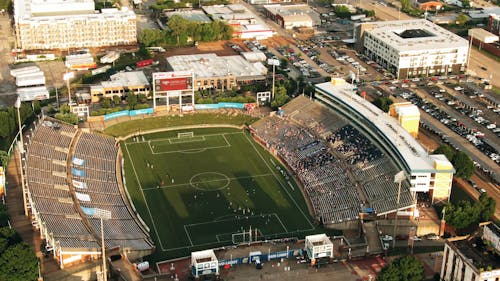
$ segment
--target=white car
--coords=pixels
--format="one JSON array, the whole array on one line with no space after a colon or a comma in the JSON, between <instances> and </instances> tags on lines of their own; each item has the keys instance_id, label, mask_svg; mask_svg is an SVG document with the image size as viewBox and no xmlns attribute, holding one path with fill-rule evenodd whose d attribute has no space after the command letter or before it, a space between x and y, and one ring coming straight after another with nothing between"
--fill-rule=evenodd
<instances>
[{"instance_id":1,"label":"white car","mask_svg":"<svg viewBox=\"0 0 500 281\"><path fill-rule=\"evenodd\" d=\"M385 241L392 241L393 239L393 237L389 235L386 235L381 238L381 239Z\"/></svg>"}]
</instances>

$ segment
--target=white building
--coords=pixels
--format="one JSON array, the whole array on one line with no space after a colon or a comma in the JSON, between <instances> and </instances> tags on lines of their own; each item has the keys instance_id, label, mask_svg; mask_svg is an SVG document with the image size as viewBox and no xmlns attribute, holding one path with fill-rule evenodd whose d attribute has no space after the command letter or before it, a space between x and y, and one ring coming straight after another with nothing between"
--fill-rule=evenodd
<instances>
[{"instance_id":1,"label":"white building","mask_svg":"<svg viewBox=\"0 0 500 281\"><path fill-rule=\"evenodd\" d=\"M492 223L486 223L481 226L482 235L477 235L462 237L450 238L445 243L443 259L440 276L441 280L447 281L458 280L485 281L495 281L500 279L500 261L498 257L499 252L498 247L487 246L492 242L491 238L498 242L500 235L500 229Z\"/></svg>"},{"instance_id":2,"label":"white building","mask_svg":"<svg viewBox=\"0 0 500 281\"><path fill-rule=\"evenodd\" d=\"M214 20L219 20L225 22L233 27L233 37L244 39L250 39L254 38L258 40L263 40L273 36L274 31L258 16L249 10L244 6L240 4L233 4L229 5L221 5L203 6L202 10Z\"/></svg>"},{"instance_id":3,"label":"white building","mask_svg":"<svg viewBox=\"0 0 500 281\"><path fill-rule=\"evenodd\" d=\"M264 10L267 17L268 17L277 23L283 28L287 29L291 29L299 27L311 28L320 24L321 22L319 14L313 10L312 10L310 6L305 4L291 5L287 5L276 4L272 5L264 5Z\"/></svg>"},{"instance_id":4,"label":"white building","mask_svg":"<svg viewBox=\"0 0 500 281\"><path fill-rule=\"evenodd\" d=\"M129 93L139 94L143 94L147 95L150 90L150 84L144 73L141 71L136 71L132 72L120 72L110 76L110 81L103 81L98 85L93 85L90 87L91 97L92 102L97 102L104 98L111 98L114 96L118 96L122 97Z\"/></svg>"},{"instance_id":5,"label":"white building","mask_svg":"<svg viewBox=\"0 0 500 281\"><path fill-rule=\"evenodd\" d=\"M346 118L369 138L380 146L386 154L393 159L399 169L404 170L410 185L410 191L414 194L418 192L429 193L432 202L447 201L451 193L453 175L455 171L453 166L444 155L429 155L424 147L406 130L400 125L397 119L391 117L377 107L356 94L351 85L346 83L343 79L334 78L331 82L316 84L315 98L321 103L335 110L336 113Z\"/></svg>"},{"instance_id":6,"label":"white building","mask_svg":"<svg viewBox=\"0 0 500 281\"><path fill-rule=\"evenodd\" d=\"M174 56L167 58L168 66L172 71L192 71L194 75L194 89L230 89L236 86L238 82L260 80L264 80L267 73L267 68L260 62L250 62L246 60L241 56L219 56L213 54L199 54Z\"/></svg>"},{"instance_id":7,"label":"white building","mask_svg":"<svg viewBox=\"0 0 500 281\"><path fill-rule=\"evenodd\" d=\"M100 14L96 9L93 0L14 0L14 15L17 47L25 50L40 49L61 49L91 47L126 45L133 45L137 43L136 14L124 7L120 10L114 8L110 9L102 9Z\"/></svg>"},{"instance_id":8,"label":"white building","mask_svg":"<svg viewBox=\"0 0 500 281\"><path fill-rule=\"evenodd\" d=\"M358 26L356 35L358 46L362 46L365 54L372 59L396 74L397 78L406 78L412 76L429 76L463 72L467 61L468 49L468 42L459 36L429 21L422 19L378 22L363 23Z\"/></svg>"}]
</instances>

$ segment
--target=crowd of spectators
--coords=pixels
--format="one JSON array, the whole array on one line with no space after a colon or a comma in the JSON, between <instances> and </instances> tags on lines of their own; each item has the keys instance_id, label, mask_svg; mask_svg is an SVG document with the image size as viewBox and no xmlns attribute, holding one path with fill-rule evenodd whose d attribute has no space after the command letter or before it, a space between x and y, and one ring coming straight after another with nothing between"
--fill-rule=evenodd
<instances>
[{"instance_id":1,"label":"crowd of spectators","mask_svg":"<svg viewBox=\"0 0 500 281\"><path fill-rule=\"evenodd\" d=\"M365 136L361 132L344 120L322 106L304 97L299 97L286 105L283 109L284 115L280 117L271 116L251 125L258 137L265 142L269 149L277 153L295 173L302 184L312 205L316 218L324 224L332 224L358 219L359 213L371 209L376 214L381 214L393 211L397 208L397 198L398 186L393 180L393 176L399 171L387 156ZM404 182L402 186L399 208L414 205L414 199L409 190L409 183Z\"/></svg>"}]
</instances>

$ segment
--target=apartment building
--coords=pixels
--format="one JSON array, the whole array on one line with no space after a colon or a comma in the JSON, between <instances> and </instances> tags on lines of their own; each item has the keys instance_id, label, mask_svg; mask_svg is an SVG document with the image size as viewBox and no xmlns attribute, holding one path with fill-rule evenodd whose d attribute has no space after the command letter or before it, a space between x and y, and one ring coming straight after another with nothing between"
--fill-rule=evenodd
<instances>
[{"instance_id":1,"label":"apartment building","mask_svg":"<svg viewBox=\"0 0 500 281\"><path fill-rule=\"evenodd\" d=\"M468 46L468 42L459 36L431 22L424 19L406 20L363 23L358 26L355 34L359 48L369 57L386 68L393 73L400 79L411 77L420 76L445 75L451 73L457 73L465 71L465 66L467 62Z\"/></svg>"},{"instance_id":2,"label":"apartment building","mask_svg":"<svg viewBox=\"0 0 500 281\"><path fill-rule=\"evenodd\" d=\"M456 237L448 239L445 244L442 267L441 266L440 280L447 281L459 280L476 281L497 281L500 277L500 260L497 258L500 252L498 246L498 240L500 236L500 228L496 225L492 223L481 223L479 232L472 235L463 237Z\"/></svg>"},{"instance_id":3,"label":"apartment building","mask_svg":"<svg viewBox=\"0 0 500 281\"><path fill-rule=\"evenodd\" d=\"M49 49L62 49L127 45L137 44L136 14L125 7L121 9L112 8L99 11L95 10L94 0L14 0L14 14L16 37L18 48L26 50Z\"/></svg>"}]
</instances>

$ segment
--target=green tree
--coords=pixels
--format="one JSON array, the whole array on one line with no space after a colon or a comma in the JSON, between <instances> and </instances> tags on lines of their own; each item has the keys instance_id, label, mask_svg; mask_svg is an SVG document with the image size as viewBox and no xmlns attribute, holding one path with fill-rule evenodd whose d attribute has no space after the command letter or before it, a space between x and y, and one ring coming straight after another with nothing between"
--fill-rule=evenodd
<instances>
[{"instance_id":1,"label":"green tree","mask_svg":"<svg viewBox=\"0 0 500 281\"><path fill-rule=\"evenodd\" d=\"M2 150L0 150L0 166L6 166L9 160L9 156L7 152Z\"/></svg>"},{"instance_id":2,"label":"green tree","mask_svg":"<svg viewBox=\"0 0 500 281\"><path fill-rule=\"evenodd\" d=\"M63 122L75 125L78 124L78 117L76 114L70 113L56 113L54 117L59 120Z\"/></svg>"},{"instance_id":3,"label":"green tree","mask_svg":"<svg viewBox=\"0 0 500 281\"><path fill-rule=\"evenodd\" d=\"M168 20L167 25L170 30L171 34L176 37L177 41L177 46L179 45L180 41L180 36L183 34L187 31L189 26L189 22L180 16L178 15L174 15Z\"/></svg>"},{"instance_id":4,"label":"green tree","mask_svg":"<svg viewBox=\"0 0 500 281\"><path fill-rule=\"evenodd\" d=\"M479 208L475 207L468 201L464 200L455 205L453 204L446 204L446 213L445 218L447 222L452 226L457 229L463 229L468 227L476 222L478 218L479 212Z\"/></svg>"},{"instance_id":5,"label":"green tree","mask_svg":"<svg viewBox=\"0 0 500 281\"><path fill-rule=\"evenodd\" d=\"M466 24L469 20L468 16L462 13L463 14L458 15L455 21L457 22L455 23L462 26Z\"/></svg>"},{"instance_id":6,"label":"green tree","mask_svg":"<svg viewBox=\"0 0 500 281\"><path fill-rule=\"evenodd\" d=\"M101 104L102 108L110 108L111 106L111 99L109 98L105 98L103 99Z\"/></svg>"},{"instance_id":7,"label":"green tree","mask_svg":"<svg viewBox=\"0 0 500 281\"><path fill-rule=\"evenodd\" d=\"M409 0L400 0L402 9L403 11L407 12L411 10L412 10L411 3L411 1Z\"/></svg>"},{"instance_id":8,"label":"green tree","mask_svg":"<svg viewBox=\"0 0 500 281\"><path fill-rule=\"evenodd\" d=\"M460 1L462 2L462 7L465 8L469 8L471 7L470 2L470 0L464 0Z\"/></svg>"},{"instance_id":9,"label":"green tree","mask_svg":"<svg viewBox=\"0 0 500 281\"><path fill-rule=\"evenodd\" d=\"M0 257L0 280L19 281L37 280L38 276L38 270L37 263L38 261L34 253L27 244L21 243L16 245L5 250L3 254Z\"/></svg>"},{"instance_id":10,"label":"green tree","mask_svg":"<svg viewBox=\"0 0 500 281\"><path fill-rule=\"evenodd\" d=\"M348 7L344 5L338 5L334 7L334 12L338 17L342 18L346 18L350 17L351 14Z\"/></svg>"},{"instance_id":11,"label":"green tree","mask_svg":"<svg viewBox=\"0 0 500 281\"><path fill-rule=\"evenodd\" d=\"M489 221L493 216L495 212L496 208L496 202L493 198L488 196L486 193L482 193L479 198L479 200L476 204L475 206L477 206L478 210L479 217L478 218L480 222L482 222Z\"/></svg>"},{"instance_id":12,"label":"green tree","mask_svg":"<svg viewBox=\"0 0 500 281\"><path fill-rule=\"evenodd\" d=\"M165 41L165 32L161 30L155 29L145 29L140 33L139 38L139 42L145 46L148 47L154 46L158 46L159 45Z\"/></svg>"},{"instance_id":13,"label":"green tree","mask_svg":"<svg viewBox=\"0 0 500 281\"><path fill-rule=\"evenodd\" d=\"M434 151L434 154L444 154L450 162L452 162L455 154L455 150L449 145L447 144L443 144Z\"/></svg>"},{"instance_id":14,"label":"green tree","mask_svg":"<svg viewBox=\"0 0 500 281\"><path fill-rule=\"evenodd\" d=\"M121 97L117 95L115 95L114 97L113 95L112 101L113 99L113 103L116 107L116 105L120 105L121 103Z\"/></svg>"},{"instance_id":15,"label":"green tree","mask_svg":"<svg viewBox=\"0 0 500 281\"><path fill-rule=\"evenodd\" d=\"M378 281L420 281L425 279L424 268L422 262L417 259L413 256L405 256L396 260L392 263L385 266L378 275L376 279Z\"/></svg>"},{"instance_id":16,"label":"green tree","mask_svg":"<svg viewBox=\"0 0 500 281\"><path fill-rule=\"evenodd\" d=\"M383 111L386 112L390 111L389 110L390 105L394 102L388 97L377 97L372 103Z\"/></svg>"},{"instance_id":17,"label":"green tree","mask_svg":"<svg viewBox=\"0 0 500 281\"><path fill-rule=\"evenodd\" d=\"M456 176L460 177L464 179L469 179L472 175L474 172L474 163L466 153L462 151L458 151L454 156L452 162L456 170Z\"/></svg>"},{"instance_id":18,"label":"green tree","mask_svg":"<svg viewBox=\"0 0 500 281\"><path fill-rule=\"evenodd\" d=\"M274 99L271 103L271 107L275 110L285 104L290 100L290 98L287 94L286 88L283 86L277 86L275 89L275 94Z\"/></svg>"},{"instance_id":19,"label":"green tree","mask_svg":"<svg viewBox=\"0 0 500 281\"><path fill-rule=\"evenodd\" d=\"M126 99L129 109L133 110L138 103L138 100L137 95L136 95L133 93L128 93Z\"/></svg>"}]
</instances>

